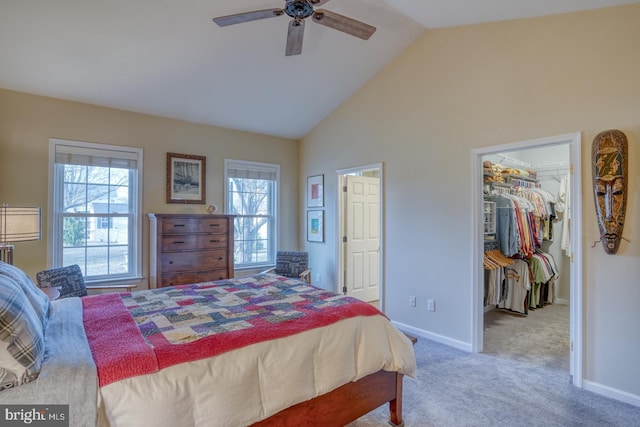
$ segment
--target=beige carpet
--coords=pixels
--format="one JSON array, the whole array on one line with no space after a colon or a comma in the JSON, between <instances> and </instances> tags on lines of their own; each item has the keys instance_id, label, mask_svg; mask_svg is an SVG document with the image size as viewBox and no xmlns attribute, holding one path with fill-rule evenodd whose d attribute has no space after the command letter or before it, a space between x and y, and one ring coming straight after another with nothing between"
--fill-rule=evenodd
<instances>
[{"instance_id":1,"label":"beige carpet","mask_svg":"<svg viewBox=\"0 0 640 427\"><path fill-rule=\"evenodd\" d=\"M569 358L570 332L569 327L570 313L568 305L553 304L534 310L529 310L528 316L497 309L485 313L484 320L484 353L493 355L497 357L518 360L530 364L559 369L569 372Z\"/></svg>"},{"instance_id":2,"label":"beige carpet","mask_svg":"<svg viewBox=\"0 0 640 427\"><path fill-rule=\"evenodd\" d=\"M640 408L580 389L569 384L569 371L516 360L517 356L470 353L420 337L414 348L418 367L416 380L405 376L403 406L405 427L615 427L640 427ZM347 427L388 427L389 410L386 404L351 423ZM496 327L508 327L510 314L493 313L501 325L492 324ZM526 357L536 362L549 361L550 356ZM568 313L568 307L563 306L556 311ZM547 322L552 312L545 307ZM561 360L568 360L568 356L562 355ZM535 337L525 341L536 341Z\"/></svg>"},{"instance_id":3,"label":"beige carpet","mask_svg":"<svg viewBox=\"0 0 640 427\"><path fill-rule=\"evenodd\" d=\"M569 307L565 305L552 305L530 312L528 318L503 311L486 313L485 353L473 354L422 338L414 346L418 368L416 380L406 377L404 381L403 413L406 427L597 427L610 426L621 427L640 426L640 408L574 387L569 381ZM351 423L347 427L388 427L389 405L384 405Z\"/></svg>"}]
</instances>

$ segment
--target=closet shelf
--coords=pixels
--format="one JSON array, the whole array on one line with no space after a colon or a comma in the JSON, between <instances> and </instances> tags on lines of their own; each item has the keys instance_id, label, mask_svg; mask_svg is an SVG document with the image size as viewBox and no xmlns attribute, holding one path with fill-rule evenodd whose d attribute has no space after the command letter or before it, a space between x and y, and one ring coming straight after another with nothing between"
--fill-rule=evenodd
<instances>
[{"instance_id":1,"label":"closet shelf","mask_svg":"<svg viewBox=\"0 0 640 427\"><path fill-rule=\"evenodd\" d=\"M536 179L521 175L509 174L505 174L507 175L501 175L508 180L516 179L528 181L537 183L539 181Z\"/></svg>"}]
</instances>

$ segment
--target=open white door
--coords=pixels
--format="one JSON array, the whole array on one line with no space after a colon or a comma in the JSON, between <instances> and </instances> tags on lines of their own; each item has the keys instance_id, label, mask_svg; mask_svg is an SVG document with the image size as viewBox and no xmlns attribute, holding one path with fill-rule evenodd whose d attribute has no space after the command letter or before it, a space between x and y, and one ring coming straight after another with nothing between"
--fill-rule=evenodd
<instances>
[{"instance_id":1,"label":"open white door","mask_svg":"<svg viewBox=\"0 0 640 427\"><path fill-rule=\"evenodd\" d=\"M347 175L345 185L345 204L346 208L344 245L346 262L345 283L347 294L367 302L379 300L380 296L380 179L376 177L357 176Z\"/></svg>"}]
</instances>

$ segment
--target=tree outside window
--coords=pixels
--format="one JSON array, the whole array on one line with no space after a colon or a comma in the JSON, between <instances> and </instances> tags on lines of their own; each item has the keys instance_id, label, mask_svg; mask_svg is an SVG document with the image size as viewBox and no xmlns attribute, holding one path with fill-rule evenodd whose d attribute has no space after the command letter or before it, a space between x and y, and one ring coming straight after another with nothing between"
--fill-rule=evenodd
<instances>
[{"instance_id":1,"label":"tree outside window","mask_svg":"<svg viewBox=\"0 0 640 427\"><path fill-rule=\"evenodd\" d=\"M277 165L269 165L250 163L235 162L230 165L226 163L227 181L227 213L235 215L234 228L234 260L236 268L274 264L275 235L275 225L277 174L278 169Z\"/></svg>"}]
</instances>

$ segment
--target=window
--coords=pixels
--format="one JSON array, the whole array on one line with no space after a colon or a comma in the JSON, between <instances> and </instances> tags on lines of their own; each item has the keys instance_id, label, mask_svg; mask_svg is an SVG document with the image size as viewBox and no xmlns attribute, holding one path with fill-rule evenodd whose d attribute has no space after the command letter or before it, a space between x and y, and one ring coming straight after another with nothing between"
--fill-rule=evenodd
<instances>
[{"instance_id":1,"label":"window","mask_svg":"<svg viewBox=\"0 0 640 427\"><path fill-rule=\"evenodd\" d=\"M236 215L234 223L234 262L237 269L271 265L275 264L277 194L279 175L279 165L262 163L240 161L225 159L226 207L226 213Z\"/></svg>"},{"instance_id":2,"label":"window","mask_svg":"<svg viewBox=\"0 0 640 427\"><path fill-rule=\"evenodd\" d=\"M51 212L53 211L51 233L49 240L54 268L78 263L88 284L98 282L112 282L122 283L128 280L139 279L141 275L141 253L140 249L141 233L140 205L142 166L142 149L60 140L50 140L50 154L53 166Z\"/></svg>"}]
</instances>

